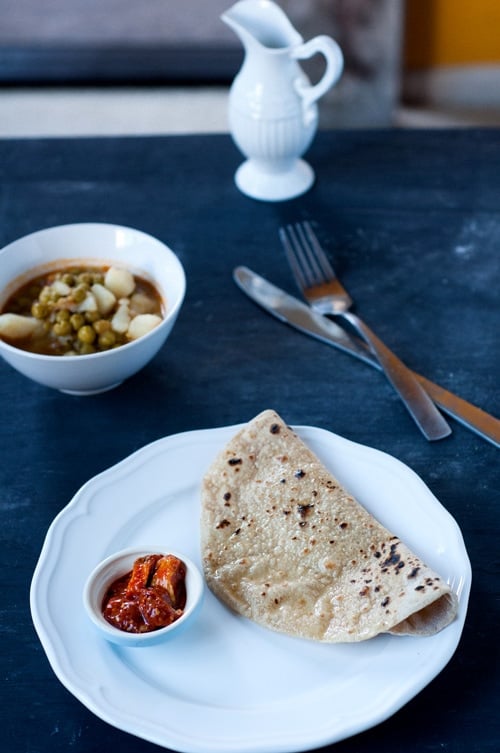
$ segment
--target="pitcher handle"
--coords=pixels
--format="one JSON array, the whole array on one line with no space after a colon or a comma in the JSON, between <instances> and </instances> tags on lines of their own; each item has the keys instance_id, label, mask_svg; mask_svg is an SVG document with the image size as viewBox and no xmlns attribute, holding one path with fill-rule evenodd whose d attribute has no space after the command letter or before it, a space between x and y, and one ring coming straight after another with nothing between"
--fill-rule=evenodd
<instances>
[{"instance_id":1,"label":"pitcher handle","mask_svg":"<svg viewBox=\"0 0 500 753\"><path fill-rule=\"evenodd\" d=\"M318 53L322 54L325 58L326 62L326 69L322 77L318 83L312 86L300 79L295 82L296 90L303 100L304 111L306 112L309 107L329 90L339 79L343 69L343 54L338 44L330 37L326 35L320 35L298 46L291 51L291 54L294 59L307 59Z\"/></svg>"}]
</instances>

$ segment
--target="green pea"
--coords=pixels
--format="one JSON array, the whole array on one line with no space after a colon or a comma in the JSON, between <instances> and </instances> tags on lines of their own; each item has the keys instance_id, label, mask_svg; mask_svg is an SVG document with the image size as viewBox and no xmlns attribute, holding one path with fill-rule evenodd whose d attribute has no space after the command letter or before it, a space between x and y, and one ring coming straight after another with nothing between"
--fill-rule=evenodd
<instances>
[{"instance_id":1,"label":"green pea","mask_svg":"<svg viewBox=\"0 0 500 753\"><path fill-rule=\"evenodd\" d=\"M56 321L59 322L64 322L69 320L70 318L70 312L66 309L61 309L56 312Z\"/></svg>"},{"instance_id":2,"label":"green pea","mask_svg":"<svg viewBox=\"0 0 500 753\"><path fill-rule=\"evenodd\" d=\"M111 327L111 323L107 320L103 319L99 319L93 323L93 327L99 336L108 331Z\"/></svg>"},{"instance_id":3,"label":"green pea","mask_svg":"<svg viewBox=\"0 0 500 753\"><path fill-rule=\"evenodd\" d=\"M52 329L53 333L57 336L63 336L67 335L71 333L71 325L69 321L61 321L54 324Z\"/></svg>"},{"instance_id":4,"label":"green pea","mask_svg":"<svg viewBox=\"0 0 500 753\"><path fill-rule=\"evenodd\" d=\"M51 288L50 295L50 300L54 302L55 302L61 297L61 293L56 290L57 289Z\"/></svg>"},{"instance_id":5,"label":"green pea","mask_svg":"<svg viewBox=\"0 0 500 753\"><path fill-rule=\"evenodd\" d=\"M84 355L91 354L96 352L95 348L92 344L88 343L83 343L80 349L80 355Z\"/></svg>"},{"instance_id":6,"label":"green pea","mask_svg":"<svg viewBox=\"0 0 500 753\"><path fill-rule=\"evenodd\" d=\"M79 330L85 323L85 319L83 315L80 313L73 313L70 318L70 322L72 327L75 331Z\"/></svg>"},{"instance_id":7,"label":"green pea","mask_svg":"<svg viewBox=\"0 0 500 753\"><path fill-rule=\"evenodd\" d=\"M48 313L48 309L46 305L36 300L32 305L31 310L32 315L36 318L41 320L45 318Z\"/></svg>"},{"instance_id":8,"label":"green pea","mask_svg":"<svg viewBox=\"0 0 500 753\"><path fill-rule=\"evenodd\" d=\"M97 311L88 311L84 314L87 322L92 323L96 322L100 317L100 313Z\"/></svg>"},{"instance_id":9,"label":"green pea","mask_svg":"<svg viewBox=\"0 0 500 753\"><path fill-rule=\"evenodd\" d=\"M92 344L96 337L96 333L94 329L89 325L83 325L78 331L78 339L84 344Z\"/></svg>"},{"instance_id":10,"label":"green pea","mask_svg":"<svg viewBox=\"0 0 500 753\"><path fill-rule=\"evenodd\" d=\"M39 302L47 304L50 300L50 290L47 286L42 289L42 290L39 295Z\"/></svg>"},{"instance_id":11,"label":"green pea","mask_svg":"<svg viewBox=\"0 0 500 753\"><path fill-rule=\"evenodd\" d=\"M115 345L116 341L116 334L111 330L109 330L99 335L98 341L99 345L103 349L107 349L111 348Z\"/></svg>"},{"instance_id":12,"label":"green pea","mask_svg":"<svg viewBox=\"0 0 500 753\"><path fill-rule=\"evenodd\" d=\"M74 289L72 295L73 300L77 303L80 303L86 298L88 290L88 286L84 285L80 285Z\"/></svg>"}]
</instances>

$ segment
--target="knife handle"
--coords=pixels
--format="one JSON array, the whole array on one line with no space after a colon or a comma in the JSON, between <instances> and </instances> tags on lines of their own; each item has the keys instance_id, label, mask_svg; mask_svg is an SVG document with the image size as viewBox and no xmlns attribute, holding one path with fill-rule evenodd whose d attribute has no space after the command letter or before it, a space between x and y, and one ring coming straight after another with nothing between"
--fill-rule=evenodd
<instances>
[{"instance_id":1,"label":"knife handle","mask_svg":"<svg viewBox=\"0 0 500 753\"><path fill-rule=\"evenodd\" d=\"M500 449L500 420L491 415L474 405L447 390L419 374L415 374L422 385L438 406L445 412L466 427L493 444Z\"/></svg>"}]
</instances>

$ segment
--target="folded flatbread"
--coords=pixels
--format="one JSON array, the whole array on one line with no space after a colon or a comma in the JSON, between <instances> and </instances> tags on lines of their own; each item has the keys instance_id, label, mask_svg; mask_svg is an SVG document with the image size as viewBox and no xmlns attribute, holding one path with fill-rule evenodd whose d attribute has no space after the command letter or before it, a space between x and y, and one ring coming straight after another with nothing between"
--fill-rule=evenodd
<instances>
[{"instance_id":1,"label":"folded flatbread","mask_svg":"<svg viewBox=\"0 0 500 753\"><path fill-rule=\"evenodd\" d=\"M274 411L266 410L239 431L216 458L203 479L201 530L203 564L206 580L213 593L235 611L266 627L289 635L327 642L348 642L361 641L385 632L423 636L434 634L450 623L456 615L457 599L446 583L368 512L347 492L296 434Z\"/></svg>"}]
</instances>

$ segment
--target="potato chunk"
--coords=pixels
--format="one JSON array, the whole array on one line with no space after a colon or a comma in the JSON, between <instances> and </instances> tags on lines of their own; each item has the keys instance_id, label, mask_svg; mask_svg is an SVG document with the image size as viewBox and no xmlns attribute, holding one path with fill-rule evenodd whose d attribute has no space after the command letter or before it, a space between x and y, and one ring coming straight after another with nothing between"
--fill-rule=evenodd
<instances>
[{"instance_id":1,"label":"potato chunk","mask_svg":"<svg viewBox=\"0 0 500 753\"><path fill-rule=\"evenodd\" d=\"M117 333L122 334L126 333L129 327L130 323L130 314L129 309L128 302L121 302L111 321L111 329Z\"/></svg>"},{"instance_id":2,"label":"potato chunk","mask_svg":"<svg viewBox=\"0 0 500 753\"><path fill-rule=\"evenodd\" d=\"M159 325L162 320L160 316L152 314L142 314L137 316L131 321L127 331L127 335L130 339L134 340L146 334Z\"/></svg>"},{"instance_id":3,"label":"potato chunk","mask_svg":"<svg viewBox=\"0 0 500 753\"><path fill-rule=\"evenodd\" d=\"M92 286L91 290L95 298L100 315L106 316L113 308L116 303L116 298L114 294L104 286L98 283L97 283Z\"/></svg>"},{"instance_id":4,"label":"potato chunk","mask_svg":"<svg viewBox=\"0 0 500 753\"><path fill-rule=\"evenodd\" d=\"M53 293L57 294L59 296L66 296L70 293L71 289L67 284L59 280L55 280L50 286Z\"/></svg>"},{"instance_id":5,"label":"potato chunk","mask_svg":"<svg viewBox=\"0 0 500 753\"><path fill-rule=\"evenodd\" d=\"M42 326L40 321L34 317L30 317L12 313L5 313L0 315L0 336L13 340L26 338L41 330Z\"/></svg>"},{"instance_id":6,"label":"potato chunk","mask_svg":"<svg viewBox=\"0 0 500 753\"><path fill-rule=\"evenodd\" d=\"M130 306L131 314L135 316L142 314L154 313L156 305L156 301L153 300L148 296L143 293L134 293L130 299Z\"/></svg>"},{"instance_id":7,"label":"potato chunk","mask_svg":"<svg viewBox=\"0 0 500 753\"><path fill-rule=\"evenodd\" d=\"M106 287L115 295L117 299L130 296L133 292L135 288L135 281L133 275L128 270L111 266L106 273L104 283Z\"/></svg>"}]
</instances>

